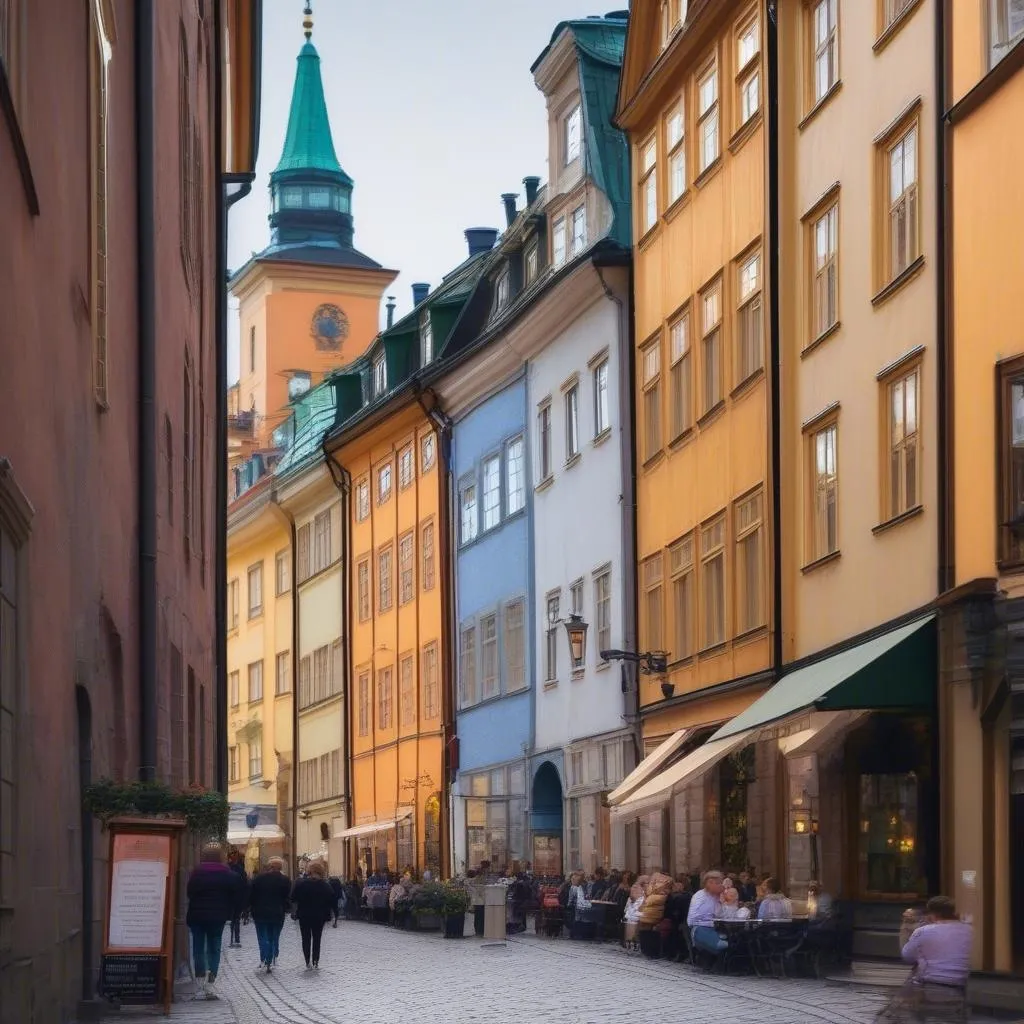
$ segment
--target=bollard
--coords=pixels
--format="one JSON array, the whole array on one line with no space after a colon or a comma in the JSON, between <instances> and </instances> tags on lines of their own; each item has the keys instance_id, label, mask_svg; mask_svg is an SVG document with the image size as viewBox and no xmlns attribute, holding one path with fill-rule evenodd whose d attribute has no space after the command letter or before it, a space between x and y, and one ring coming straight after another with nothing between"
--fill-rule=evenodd
<instances>
[{"instance_id":1,"label":"bollard","mask_svg":"<svg viewBox=\"0 0 1024 1024\"><path fill-rule=\"evenodd\" d=\"M484 926L484 942L497 942L504 944L506 936L506 890L503 884L485 885L484 892L485 915Z\"/></svg>"}]
</instances>

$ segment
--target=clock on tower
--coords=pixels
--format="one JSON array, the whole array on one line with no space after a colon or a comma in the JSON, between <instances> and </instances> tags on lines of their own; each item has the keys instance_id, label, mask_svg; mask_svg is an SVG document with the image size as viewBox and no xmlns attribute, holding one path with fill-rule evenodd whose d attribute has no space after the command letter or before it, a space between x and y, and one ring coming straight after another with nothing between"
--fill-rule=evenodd
<instances>
[{"instance_id":1,"label":"clock on tower","mask_svg":"<svg viewBox=\"0 0 1024 1024\"><path fill-rule=\"evenodd\" d=\"M347 316L339 306L332 304L321 304L314 312L311 324L311 334L319 351L338 351L349 332L349 322Z\"/></svg>"}]
</instances>

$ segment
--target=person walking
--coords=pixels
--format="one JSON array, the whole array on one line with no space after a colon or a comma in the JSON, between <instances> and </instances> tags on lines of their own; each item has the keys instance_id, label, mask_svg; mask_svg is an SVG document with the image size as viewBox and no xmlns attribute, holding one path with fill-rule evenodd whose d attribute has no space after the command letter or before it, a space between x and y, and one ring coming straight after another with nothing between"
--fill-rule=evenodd
<instances>
[{"instance_id":1,"label":"person walking","mask_svg":"<svg viewBox=\"0 0 1024 1024\"><path fill-rule=\"evenodd\" d=\"M324 926L331 916L335 896L325 878L325 867L320 861L314 861L309 866L307 876L296 882L290 898L295 906L300 928L303 953L307 969L319 969L322 934Z\"/></svg>"},{"instance_id":2,"label":"person walking","mask_svg":"<svg viewBox=\"0 0 1024 1024\"><path fill-rule=\"evenodd\" d=\"M340 878L332 874L328 879L335 901L333 909L333 927L337 928L339 918L343 909L345 898L345 893L343 884Z\"/></svg>"},{"instance_id":3,"label":"person walking","mask_svg":"<svg viewBox=\"0 0 1024 1024\"><path fill-rule=\"evenodd\" d=\"M269 860L265 871L255 877L252 882L249 895L249 909L254 922L259 946L261 970L269 974L276 963L279 953L279 940L290 904L291 884L287 876L283 874L284 861L275 856Z\"/></svg>"},{"instance_id":4,"label":"person walking","mask_svg":"<svg viewBox=\"0 0 1024 1024\"><path fill-rule=\"evenodd\" d=\"M239 913L245 901L244 883L224 862L223 851L219 845L211 844L202 849L200 862L190 875L186 890L188 901L186 923L191 933L195 976L198 987L196 999L217 999L214 986L219 968L224 926Z\"/></svg>"},{"instance_id":5,"label":"person walking","mask_svg":"<svg viewBox=\"0 0 1024 1024\"><path fill-rule=\"evenodd\" d=\"M243 856L234 848L228 855L228 866L242 881L243 889L247 891L248 885ZM241 916L245 906L244 900L243 905L231 918L230 948L240 948L241 944L240 935Z\"/></svg>"}]
</instances>

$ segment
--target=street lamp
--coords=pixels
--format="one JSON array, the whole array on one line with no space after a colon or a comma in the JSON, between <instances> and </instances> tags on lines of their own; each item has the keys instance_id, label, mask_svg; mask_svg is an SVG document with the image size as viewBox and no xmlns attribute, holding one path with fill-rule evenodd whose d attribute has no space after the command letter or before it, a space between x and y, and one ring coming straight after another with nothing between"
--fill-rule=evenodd
<instances>
[{"instance_id":1,"label":"street lamp","mask_svg":"<svg viewBox=\"0 0 1024 1024\"><path fill-rule=\"evenodd\" d=\"M568 636L572 666L573 670L581 668L585 662L586 640L588 625L579 614L573 613L565 622L566 631Z\"/></svg>"},{"instance_id":2,"label":"street lamp","mask_svg":"<svg viewBox=\"0 0 1024 1024\"><path fill-rule=\"evenodd\" d=\"M623 661L639 664L641 672L645 674L664 675L667 670L667 662L668 652L658 651L639 653L617 649L601 650L599 655L603 661Z\"/></svg>"}]
</instances>

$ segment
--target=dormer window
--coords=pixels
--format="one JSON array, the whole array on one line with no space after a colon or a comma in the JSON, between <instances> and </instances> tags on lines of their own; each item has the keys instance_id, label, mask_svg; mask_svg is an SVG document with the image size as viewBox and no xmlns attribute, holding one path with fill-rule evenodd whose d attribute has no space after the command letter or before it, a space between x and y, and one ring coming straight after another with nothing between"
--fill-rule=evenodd
<instances>
[{"instance_id":1,"label":"dormer window","mask_svg":"<svg viewBox=\"0 0 1024 1024\"><path fill-rule=\"evenodd\" d=\"M419 330L420 334L421 366L425 366L432 361L434 353L431 318L429 309L423 313L420 319L420 325Z\"/></svg>"},{"instance_id":2,"label":"dormer window","mask_svg":"<svg viewBox=\"0 0 1024 1024\"><path fill-rule=\"evenodd\" d=\"M510 276L507 269L501 273L496 282L494 305L494 311L498 312L508 305L510 288Z\"/></svg>"},{"instance_id":3,"label":"dormer window","mask_svg":"<svg viewBox=\"0 0 1024 1024\"><path fill-rule=\"evenodd\" d=\"M681 27L686 17L688 5L688 0L662 0L661 7L661 36L662 48L666 47L673 36Z\"/></svg>"},{"instance_id":4,"label":"dormer window","mask_svg":"<svg viewBox=\"0 0 1024 1024\"><path fill-rule=\"evenodd\" d=\"M525 282L528 287L537 278L539 270L539 247L536 242L526 251L525 258Z\"/></svg>"},{"instance_id":5,"label":"dormer window","mask_svg":"<svg viewBox=\"0 0 1024 1024\"><path fill-rule=\"evenodd\" d=\"M566 257L566 223L564 217L560 217L555 222L553 228L552 257L553 264L557 267L562 265L565 261Z\"/></svg>"},{"instance_id":6,"label":"dormer window","mask_svg":"<svg viewBox=\"0 0 1024 1024\"><path fill-rule=\"evenodd\" d=\"M387 377L387 368L385 354L382 352L374 359L373 367L374 397L378 396L384 393L387 389L388 384Z\"/></svg>"},{"instance_id":7,"label":"dormer window","mask_svg":"<svg viewBox=\"0 0 1024 1024\"><path fill-rule=\"evenodd\" d=\"M573 210L571 221L572 230L571 251L571 256L576 256L586 248L587 242L586 219L586 210L584 204Z\"/></svg>"},{"instance_id":8,"label":"dormer window","mask_svg":"<svg viewBox=\"0 0 1024 1024\"><path fill-rule=\"evenodd\" d=\"M580 105L577 105L565 119L564 126L565 165L568 166L580 157L581 149L582 118Z\"/></svg>"}]
</instances>

